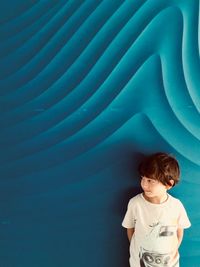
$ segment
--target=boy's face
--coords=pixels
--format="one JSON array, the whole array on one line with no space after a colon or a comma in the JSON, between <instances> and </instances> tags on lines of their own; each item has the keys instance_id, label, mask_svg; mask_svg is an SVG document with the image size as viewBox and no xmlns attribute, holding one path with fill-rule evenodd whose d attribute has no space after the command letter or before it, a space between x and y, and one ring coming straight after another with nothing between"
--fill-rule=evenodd
<instances>
[{"instance_id":1,"label":"boy's face","mask_svg":"<svg viewBox=\"0 0 200 267\"><path fill-rule=\"evenodd\" d=\"M166 195L166 191L171 187L166 185L165 185L160 182L160 181L143 176L141 178L141 186L144 192L145 196L147 196L149 198L159 198L165 195Z\"/></svg>"}]
</instances>

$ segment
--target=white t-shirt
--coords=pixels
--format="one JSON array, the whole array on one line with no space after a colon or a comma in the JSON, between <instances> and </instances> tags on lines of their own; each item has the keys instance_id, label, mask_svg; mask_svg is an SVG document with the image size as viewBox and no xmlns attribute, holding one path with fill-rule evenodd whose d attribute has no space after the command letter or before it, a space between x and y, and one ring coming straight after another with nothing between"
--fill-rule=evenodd
<instances>
[{"instance_id":1,"label":"white t-shirt","mask_svg":"<svg viewBox=\"0 0 200 267\"><path fill-rule=\"evenodd\" d=\"M123 221L122 226L126 228L134 228L135 230L130 245L130 267L179 267L179 255L176 259L172 260L178 244L177 233L177 228L189 228L191 225L184 207L180 201L168 194L168 198L163 204L155 204L148 201L143 197L143 194L139 194L131 199L130 199L126 213Z\"/></svg>"}]
</instances>

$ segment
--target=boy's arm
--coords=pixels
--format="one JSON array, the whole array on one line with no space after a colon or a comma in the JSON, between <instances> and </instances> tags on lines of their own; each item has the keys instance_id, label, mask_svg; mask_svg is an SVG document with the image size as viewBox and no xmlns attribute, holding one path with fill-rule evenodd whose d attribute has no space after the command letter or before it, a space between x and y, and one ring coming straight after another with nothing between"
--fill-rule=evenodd
<instances>
[{"instance_id":1,"label":"boy's arm","mask_svg":"<svg viewBox=\"0 0 200 267\"><path fill-rule=\"evenodd\" d=\"M177 250L176 250L173 258L176 258L178 254L178 250L180 246L183 239L184 231L184 229L182 228L178 228L177 231L177 235L178 243Z\"/></svg>"},{"instance_id":2,"label":"boy's arm","mask_svg":"<svg viewBox=\"0 0 200 267\"><path fill-rule=\"evenodd\" d=\"M131 241L131 239L134 233L134 230L136 229L132 228L127 228L127 235L130 243Z\"/></svg>"},{"instance_id":3,"label":"boy's arm","mask_svg":"<svg viewBox=\"0 0 200 267\"><path fill-rule=\"evenodd\" d=\"M178 249L180 246L183 239L184 231L184 229L183 228L178 228L177 231L178 245Z\"/></svg>"}]
</instances>

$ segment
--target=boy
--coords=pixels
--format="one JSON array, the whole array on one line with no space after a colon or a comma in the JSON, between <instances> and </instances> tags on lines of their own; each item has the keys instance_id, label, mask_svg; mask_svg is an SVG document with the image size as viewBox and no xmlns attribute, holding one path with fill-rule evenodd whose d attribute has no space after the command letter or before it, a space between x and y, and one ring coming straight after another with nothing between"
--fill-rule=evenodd
<instances>
[{"instance_id":1,"label":"boy","mask_svg":"<svg viewBox=\"0 0 200 267\"><path fill-rule=\"evenodd\" d=\"M130 200L128 206L122 225L123 227L127 228L127 233L130 244L130 257L129 261L131 267L179 267L179 256L178 249L182 241L184 228L190 227L191 225L186 212L181 202L167 193L167 191L178 183L180 174L179 165L176 159L165 153L156 153L146 158L139 166L139 172L141 176L141 185L143 193L137 195Z\"/></svg>"}]
</instances>

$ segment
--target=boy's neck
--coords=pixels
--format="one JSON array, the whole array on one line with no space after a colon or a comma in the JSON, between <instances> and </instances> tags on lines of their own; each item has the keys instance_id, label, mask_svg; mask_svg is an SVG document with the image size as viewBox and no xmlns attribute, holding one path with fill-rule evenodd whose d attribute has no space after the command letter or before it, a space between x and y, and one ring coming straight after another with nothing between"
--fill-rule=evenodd
<instances>
[{"instance_id":1,"label":"boy's neck","mask_svg":"<svg viewBox=\"0 0 200 267\"><path fill-rule=\"evenodd\" d=\"M159 196L153 197L149 197L144 194L146 193L143 193L143 197L149 202L155 204L161 204L167 201L168 197L167 191L166 194Z\"/></svg>"}]
</instances>

